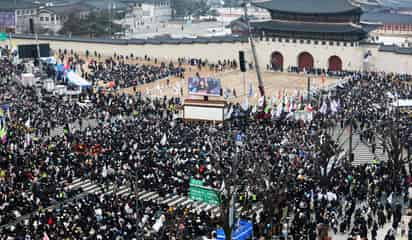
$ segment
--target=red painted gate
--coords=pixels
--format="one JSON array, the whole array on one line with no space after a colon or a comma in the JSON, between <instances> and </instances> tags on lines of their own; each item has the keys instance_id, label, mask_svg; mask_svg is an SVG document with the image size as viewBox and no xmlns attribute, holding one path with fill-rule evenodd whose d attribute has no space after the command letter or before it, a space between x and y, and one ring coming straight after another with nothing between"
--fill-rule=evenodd
<instances>
[{"instance_id":1,"label":"red painted gate","mask_svg":"<svg viewBox=\"0 0 412 240\"><path fill-rule=\"evenodd\" d=\"M341 71L342 69L342 60L337 56L331 56L329 59L329 70L332 71Z\"/></svg>"},{"instance_id":2,"label":"red painted gate","mask_svg":"<svg viewBox=\"0 0 412 240\"><path fill-rule=\"evenodd\" d=\"M273 52L271 58L272 69L275 70L282 70L283 68L283 55L279 52L275 51L277 52Z\"/></svg>"},{"instance_id":3,"label":"red painted gate","mask_svg":"<svg viewBox=\"0 0 412 240\"><path fill-rule=\"evenodd\" d=\"M298 58L298 66L300 70L306 69L307 70L312 69L314 66L314 61L313 57L310 53L306 52L304 52L300 54Z\"/></svg>"}]
</instances>

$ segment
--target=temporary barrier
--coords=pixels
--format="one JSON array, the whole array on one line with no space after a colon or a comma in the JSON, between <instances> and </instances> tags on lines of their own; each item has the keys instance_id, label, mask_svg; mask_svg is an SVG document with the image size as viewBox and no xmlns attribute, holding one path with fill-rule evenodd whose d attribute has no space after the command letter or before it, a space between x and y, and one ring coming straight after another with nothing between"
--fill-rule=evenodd
<instances>
[{"instance_id":1,"label":"temporary barrier","mask_svg":"<svg viewBox=\"0 0 412 240\"><path fill-rule=\"evenodd\" d=\"M253 224L247 221L241 220L239 220L238 224L235 225L235 228L232 235L232 240L244 240L251 239L253 235ZM222 229L218 229L217 232L217 239L220 240L226 240L224 230Z\"/></svg>"}]
</instances>

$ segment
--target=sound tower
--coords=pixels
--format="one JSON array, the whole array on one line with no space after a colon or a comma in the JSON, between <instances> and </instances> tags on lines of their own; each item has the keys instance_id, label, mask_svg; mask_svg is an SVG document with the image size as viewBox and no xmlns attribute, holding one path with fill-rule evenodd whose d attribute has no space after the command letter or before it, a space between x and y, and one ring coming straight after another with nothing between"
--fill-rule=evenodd
<instances>
[{"instance_id":1,"label":"sound tower","mask_svg":"<svg viewBox=\"0 0 412 240\"><path fill-rule=\"evenodd\" d=\"M245 58L245 54L244 51L239 51L239 64L241 72L246 72Z\"/></svg>"},{"instance_id":2,"label":"sound tower","mask_svg":"<svg viewBox=\"0 0 412 240\"><path fill-rule=\"evenodd\" d=\"M29 21L29 30L31 34L34 34L34 22L32 18L30 18Z\"/></svg>"}]
</instances>

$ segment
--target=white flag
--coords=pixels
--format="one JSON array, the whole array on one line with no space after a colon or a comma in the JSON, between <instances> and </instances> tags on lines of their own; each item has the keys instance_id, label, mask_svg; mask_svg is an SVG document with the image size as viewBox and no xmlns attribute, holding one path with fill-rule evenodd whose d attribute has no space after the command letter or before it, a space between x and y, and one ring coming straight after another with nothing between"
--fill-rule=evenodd
<instances>
[{"instance_id":1,"label":"white flag","mask_svg":"<svg viewBox=\"0 0 412 240\"><path fill-rule=\"evenodd\" d=\"M25 134L25 139L24 146L25 148L31 145L31 135L28 133Z\"/></svg>"},{"instance_id":2,"label":"white flag","mask_svg":"<svg viewBox=\"0 0 412 240\"><path fill-rule=\"evenodd\" d=\"M31 123L30 116L26 122L25 121L25 126L28 128L30 128Z\"/></svg>"},{"instance_id":3,"label":"white flag","mask_svg":"<svg viewBox=\"0 0 412 240\"><path fill-rule=\"evenodd\" d=\"M279 117L281 116L283 109L283 103L279 103L277 107L277 109L276 116Z\"/></svg>"},{"instance_id":4,"label":"white flag","mask_svg":"<svg viewBox=\"0 0 412 240\"><path fill-rule=\"evenodd\" d=\"M249 91L248 96L251 97L254 95L253 90L253 85L251 82L249 85Z\"/></svg>"},{"instance_id":5,"label":"white flag","mask_svg":"<svg viewBox=\"0 0 412 240\"><path fill-rule=\"evenodd\" d=\"M225 115L225 119L230 119L233 112L233 106L230 106L230 107L226 113Z\"/></svg>"},{"instance_id":6,"label":"white flag","mask_svg":"<svg viewBox=\"0 0 412 240\"><path fill-rule=\"evenodd\" d=\"M259 98L258 103L258 107L263 107L264 103L264 97L263 96Z\"/></svg>"},{"instance_id":7,"label":"white flag","mask_svg":"<svg viewBox=\"0 0 412 240\"><path fill-rule=\"evenodd\" d=\"M222 184L220 188L220 192L223 192L225 189L225 183L223 179Z\"/></svg>"},{"instance_id":8,"label":"white flag","mask_svg":"<svg viewBox=\"0 0 412 240\"><path fill-rule=\"evenodd\" d=\"M326 114L327 110L327 106L326 101L323 101L323 103L319 111L323 114Z\"/></svg>"},{"instance_id":9,"label":"white flag","mask_svg":"<svg viewBox=\"0 0 412 240\"><path fill-rule=\"evenodd\" d=\"M392 204L393 198L393 193L391 193L389 197L388 196L387 201L391 204Z\"/></svg>"},{"instance_id":10,"label":"white flag","mask_svg":"<svg viewBox=\"0 0 412 240\"><path fill-rule=\"evenodd\" d=\"M257 112L257 108L255 104L252 109L252 113L256 113Z\"/></svg>"},{"instance_id":11,"label":"white flag","mask_svg":"<svg viewBox=\"0 0 412 240\"><path fill-rule=\"evenodd\" d=\"M332 113L336 113L338 111L337 107L337 103L336 100L334 100L332 101L330 106L331 110Z\"/></svg>"},{"instance_id":12,"label":"white flag","mask_svg":"<svg viewBox=\"0 0 412 240\"><path fill-rule=\"evenodd\" d=\"M105 166L104 164L102 171L102 177L105 178L106 178L108 173L107 168L106 164Z\"/></svg>"},{"instance_id":13,"label":"white flag","mask_svg":"<svg viewBox=\"0 0 412 240\"><path fill-rule=\"evenodd\" d=\"M248 98L244 98L242 102L241 106L244 111L248 110L249 107Z\"/></svg>"},{"instance_id":14,"label":"white flag","mask_svg":"<svg viewBox=\"0 0 412 240\"><path fill-rule=\"evenodd\" d=\"M164 134L160 142L160 143L162 146L166 145L167 139L166 134Z\"/></svg>"}]
</instances>

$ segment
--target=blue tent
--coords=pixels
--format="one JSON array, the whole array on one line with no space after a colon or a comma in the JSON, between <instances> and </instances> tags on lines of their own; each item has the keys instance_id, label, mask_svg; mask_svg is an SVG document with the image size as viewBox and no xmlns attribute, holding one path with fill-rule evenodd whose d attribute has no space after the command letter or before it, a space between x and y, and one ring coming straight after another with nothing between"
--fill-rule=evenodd
<instances>
[{"instance_id":1,"label":"blue tent","mask_svg":"<svg viewBox=\"0 0 412 240\"><path fill-rule=\"evenodd\" d=\"M64 68L64 64L56 64L55 66L55 70L56 72L60 72L63 73L65 69Z\"/></svg>"},{"instance_id":2,"label":"blue tent","mask_svg":"<svg viewBox=\"0 0 412 240\"><path fill-rule=\"evenodd\" d=\"M64 65L62 64L57 64L55 65L56 79L58 80L62 80L64 75L65 69L64 70Z\"/></svg>"},{"instance_id":3,"label":"blue tent","mask_svg":"<svg viewBox=\"0 0 412 240\"><path fill-rule=\"evenodd\" d=\"M252 237L253 233L253 224L249 222L241 220L235 225L235 229L232 235L232 240L244 240L249 239ZM217 239L220 240L226 240L224 230L222 229L218 229L217 232Z\"/></svg>"}]
</instances>

